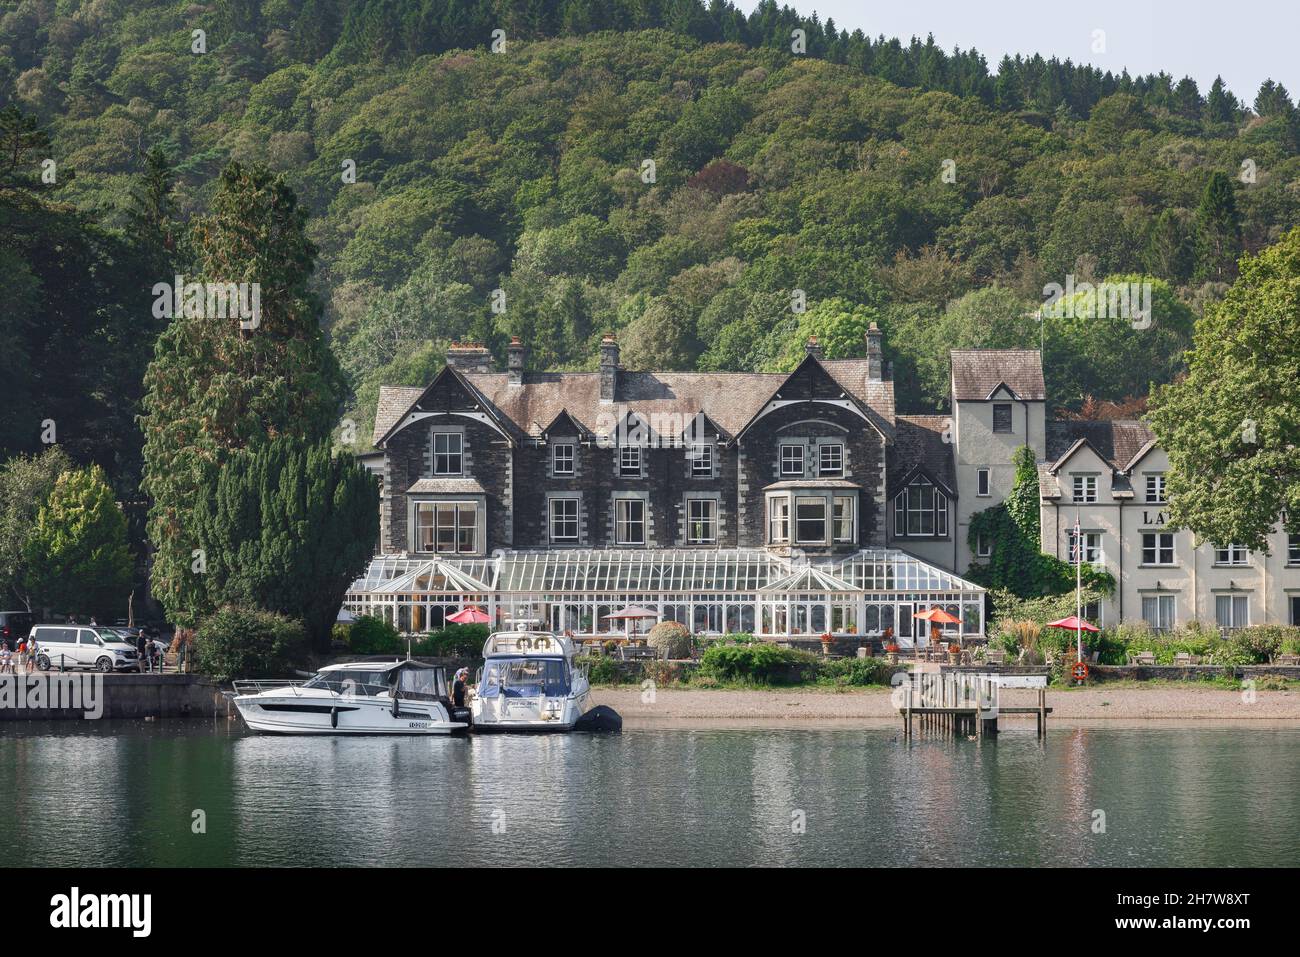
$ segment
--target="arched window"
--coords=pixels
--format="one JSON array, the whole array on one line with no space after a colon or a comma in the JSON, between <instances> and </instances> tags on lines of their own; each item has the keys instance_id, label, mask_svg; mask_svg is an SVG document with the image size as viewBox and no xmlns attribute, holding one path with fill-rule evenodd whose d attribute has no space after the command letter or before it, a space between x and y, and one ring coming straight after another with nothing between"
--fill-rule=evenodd
<instances>
[{"instance_id":1,"label":"arched window","mask_svg":"<svg viewBox=\"0 0 1300 957\"><path fill-rule=\"evenodd\" d=\"M895 497L895 535L901 537L946 537L948 533L948 497L923 476L917 476Z\"/></svg>"}]
</instances>

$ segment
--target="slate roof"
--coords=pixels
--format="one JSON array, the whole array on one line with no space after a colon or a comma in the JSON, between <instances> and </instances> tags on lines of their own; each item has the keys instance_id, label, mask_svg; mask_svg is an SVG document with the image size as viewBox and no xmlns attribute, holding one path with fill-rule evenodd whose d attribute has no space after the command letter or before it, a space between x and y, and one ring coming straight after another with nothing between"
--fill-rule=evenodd
<instances>
[{"instance_id":1,"label":"slate roof","mask_svg":"<svg viewBox=\"0 0 1300 957\"><path fill-rule=\"evenodd\" d=\"M1081 440L1085 440L1101 457L1117 471L1125 469L1136 455L1156 437L1148 425L1138 420L1054 420L1047 423L1047 458L1049 464L1054 465Z\"/></svg>"},{"instance_id":2,"label":"slate roof","mask_svg":"<svg viewBox=\"0 0 1300 957\"><path fill-rule=\"evenodd\" d=\"M407 493L427 494L431 493L442 494L485 494L486 490L477 480L470 478L426 478L418 480L407 489Z\"/></svg>"},{"instance_id":3,"label":"slate roof","mask_svg":"<svg viewBox=\"0 0 1300 957\"><path fill-rule=\"evenodd\" d=\"M985 401L999 385L1005 385L1022 400L1046 400L1046 392L1040 351L1034 350L952 350L950 354L953 397L958 401Z\"/></svg>"},{"instance_id":4,"label":"slate roof","mask_svg":"<svg viewBox=\"0 0 1300 957\"><path fill-rule=\"evenodd\" d=\"M686 418L702 410L728 440L738 434L789 377L784 373L708 373L640 372L620 369L616 404L600 404L600 372L527 372L521 385L512 386L506 373L462 373L467 381L502 415L527 435L539 435L563 410L591 433L609 432L609 421L600 418L628 410L649 416L655 413L677 413ZM866 359L824 360L822 364L835 381L864 406L874 425L892 441L895 421L893 381L868 381ZM373 439L377 444L423 394L424 388L383 386L379 395Z\"/></svg>"},{"instance_id":5,"label":"slate roof","mask_svg":"<svg viewBox=\"0 0 1300 957\"><path fill-rule=\"evenodd\" d=\"M1047 461L1038 464L1040 492L1042 498L1056 498L1064 494L1057 470L1064 465L1063 458L1085 444L1090 447L1113 469L1112 492L1117 497L1122 498L1132 496L1131 478L1123 471L1132 465L1135 457L1155 441L1154 432L1144 423L1138 420L1055 420L1047 422Z\"/></svg>"},{"instance_id":6,"label":"slate roof","mask_svg":"<svg viewBox=\"0 0 1300 957\"><path fill-rule=\"evenodd\" d=\"M888 461L888 491L890 495L896 492L917 466L922 467L930 477L944 484L952 492L956 492L952 444L944 440L944 432L951 429L951 417L937 415L898 415L896 419L896 440Z\"/></svg>"}]
</instances>

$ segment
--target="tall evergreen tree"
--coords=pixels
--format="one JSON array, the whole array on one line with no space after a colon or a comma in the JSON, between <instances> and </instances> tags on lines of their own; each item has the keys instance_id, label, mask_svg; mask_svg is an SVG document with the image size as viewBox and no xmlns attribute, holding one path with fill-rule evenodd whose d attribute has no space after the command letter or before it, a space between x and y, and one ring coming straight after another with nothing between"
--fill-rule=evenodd
<instances>
[{"instance_id":1,"label":"tall evergreen tree","mask_svg":"<svg viewBox=\"0 0 1300 957\"><path fill-rule=\"evenodd\" d=\"M1235 274L1235 262L1241 251L1241 227L1231 180L1222 171L1215 171L1209 178L1196 212L1195 238L1195 278L1199 281L1229 281Z\"/></svg>"},{"instance_id":2,"label":"tall evergreen tree","mask_svg":"<svg viewBox=\"0 0 1300 957\"><path fill-rule=\"evenodd\" d=\"M1204 112L1205 118L1210 122L1230 122L1235 119L1238 108L1237 100L1226 88L1221 76L1216 76L1206 100Z\"/></svg>"},{"instance_id":3,"label":"tall evergreen tree","mask_svg":"<svg viewBox=\"0 0 1300 957\"><path fill-rule=\"evenodd\" d=\"M174 619L188 625L203 606L203 589L194 577L203 573L207 556L198 553L193 518L196 501L232 453L284 434L309 443L328 435L343 392L342 376L318 326L319 306L307 287L317 251L305 235L305 213L280 177L232 163L222 172L210 215L197 222L193 235L201 280L212 283L251 283L260 287L260 316L248 321L211 315L206 303L187 299L184 309L160 338L145 378L146 393L141 425L145 435L143 488L150 497L149 537L155 549L152 589Z\"/></svg>"},{"instance_id":4,"label":"tall evergreen tree","mask_svg":"<svg viewBox=\"0 0 1300 957\"><path fill-rule=\"evenodd\" d=\"M379 532L379 494L374 478L349 455L333 455L328 441L309 444L284 436L251 451L237 452L223 468L211 493L200 500L194 516L197 539L208 556L207 573L201 577L206 609L228 604L269 610L304 621L309 638L317 650L327 650L332 626L348 586L366 568Z\"/></svg>"},{"instance_id":5,"label":"tall evergreen tree","mask_svg":"<svg viewBox=\"0 0 1300 957\"><path fill-rule=\"evenodd\" d=\"M1193 267L1193 248L1184 220L1184 215L1177 210L1165 209L1151 226L1143 253L1143 260L1146 271L1171 283L1181 285L1189 280Z\"/></svg>"}]
</instances>

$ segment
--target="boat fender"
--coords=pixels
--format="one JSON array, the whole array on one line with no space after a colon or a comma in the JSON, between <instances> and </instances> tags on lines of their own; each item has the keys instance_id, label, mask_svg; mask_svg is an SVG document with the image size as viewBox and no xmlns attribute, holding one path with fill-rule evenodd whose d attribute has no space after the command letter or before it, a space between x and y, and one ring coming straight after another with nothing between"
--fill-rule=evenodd
<instances>
[{"instance_id":1,"label":"boat fender","mask_svg":"<svg viewBox=\"0 0 1300 957\"><path fill-rule=\"evenodd\" d=\"M338 725L338 716L337 705L332 705L330 715L331 727L336 729Z\"/></svg>"},{"instance_id":2,"label":"boat fender","mask_svg":"<svg viewBox=\"0 0 1300 957\"><path fill-rule=\"evenodd\" d=\"M573 730L579 732L606 733L617 733L622 731L622 718L617 712L607 706L599 705L589 710L579 717L574 725Z\"/></svg>"}]
</instances>

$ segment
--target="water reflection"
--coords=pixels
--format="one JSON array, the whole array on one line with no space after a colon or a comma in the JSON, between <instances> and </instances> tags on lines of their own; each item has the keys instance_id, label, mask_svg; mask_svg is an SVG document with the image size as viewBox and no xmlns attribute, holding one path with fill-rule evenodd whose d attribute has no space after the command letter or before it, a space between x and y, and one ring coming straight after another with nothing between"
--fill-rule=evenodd
<instances>
[{"instance_id":1,"label":"water reflection","mask_svg":"<svg viewBox=\"0 0 1300 957\"><path fill-rule=\"evenodd\" d=\"M996 741L919 738L907 744L891 729L632 730L620 736L484 736L465 739L281 738L232 734L227 724L104 724L93 729L33 725L0 737L0 787L8 812L0 816L0 853L8 865L576 865L665 865L699 863L743 865L1293 865L1300 857L1300 732L1283 728L1055 729L1043 743L1030 732L1005 733ZM207 832L196 833L195 814L202 811ZM1096 829L1095 811L1105 812L1105 832Z\"/></svg>"}]
</instances>

